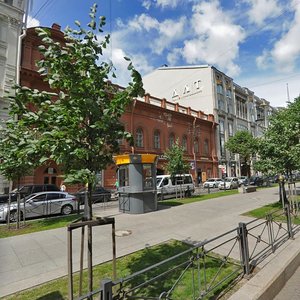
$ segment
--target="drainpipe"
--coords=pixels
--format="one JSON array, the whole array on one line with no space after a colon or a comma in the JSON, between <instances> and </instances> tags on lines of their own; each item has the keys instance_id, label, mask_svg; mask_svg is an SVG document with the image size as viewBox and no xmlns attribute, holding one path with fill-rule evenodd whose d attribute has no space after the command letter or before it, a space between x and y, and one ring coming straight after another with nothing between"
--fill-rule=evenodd
<instances>
[{"instance_id":1,"label":"drainpipe","mask_svg":"<svg viewBox=\"0 0 300 300\"><path fill-rule=\"evenodd\" d=\"M213 167L216 161L215 159L216 143L215 138L213 140L211 137L212 144L215 146L211 148L214 149L212 153L212 157L213 165ZM214 129L215 125L216 124L214 120L213 119L212 127L212 131L211 135L213 135L215 137L216 137L215 134L212 133L214 133ZM219 177L219 174L217 174L216 178L217 177ZM218 168L217 171L218 172Z\"/></svg>"},{"instance_id":2,"label":"drainpipe","mask_svg":"<svg viewBox=\"0 0 300 300\"><path fill-rule=\"evenodd\" d=\"M131 114L131 133L134 137L134 131L133 133L134 128L133 123L133 115L136 104L136 100L137 102L136 98L133 102ZM135 149L134 146L131 146L131 151L133 155L135 153Z\"/></svg>"},{"instance_id":3,"label":"drainpipe","mask_svg":"<svg viewBox=\"0 0 300 300\"><path fill-rule=\"evenodd\" d=\"M199 186L197 170L197 165L195 149L195 135L196 125L195 127L196 121L196 117L194 117L193 124L193 148L192 146L193 151L194 167L195 184L196 188L197 187Z\"/></svg>"}]
</instances>

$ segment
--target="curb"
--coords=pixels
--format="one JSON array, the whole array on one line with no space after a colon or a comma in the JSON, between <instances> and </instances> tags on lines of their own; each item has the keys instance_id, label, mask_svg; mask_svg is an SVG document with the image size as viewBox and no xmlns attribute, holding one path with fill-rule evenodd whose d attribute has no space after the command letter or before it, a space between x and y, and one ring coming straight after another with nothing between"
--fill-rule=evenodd
<instances>
[{"instance_id":1,"label":"curb","mask_svg":"<svg viewBox=\"0 0 300 300\"><path fill-rule=\"evenodd\" d=\"M234 294L228 300L269 300L274 298L281 290L285 284L291 277L300 265L300 238L299 236L288 242L274 253L268 263L256 274L249 280Z\"/></svg>"}]
</instances>

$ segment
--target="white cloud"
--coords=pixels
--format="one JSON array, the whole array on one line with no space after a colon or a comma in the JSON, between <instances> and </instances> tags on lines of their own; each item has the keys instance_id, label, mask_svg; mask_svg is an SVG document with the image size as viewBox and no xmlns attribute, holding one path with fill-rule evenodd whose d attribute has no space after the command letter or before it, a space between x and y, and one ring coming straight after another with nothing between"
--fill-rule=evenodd
<instances>
[{"instance_id":1,"label":"white cloud","mask_svg":"<svg viewBox=\"0 0 300 300\"><path fill-rule=\"evenodd\" d=\"M251 8L248 12L248 16L250 21L255 24L259 25L263 25L263 24L266 19L275 17L280 13L282 8L280 6L278 2L278 0L244 0L244 2L249 4Z\"/></svg>"},{"instance_id":2,"label":"white cloud","mask_svg":"<svg viewBox=\"0 0 300 300\"><path fill-rule=\"evenodd\" d=\"M148 11L150 9L151 5L151 0L145 0L142 2L142 6L146 8Z\"/></svg>"},{"instance_id":3,"label":"white cloud","mask_svg":"<svg viewBox=\"0 0 300 300\"><path fill-rule=\"evenodd\" d=\"M161 22L154 18L146 14L142 14L136 17L129 21L127 25L120 22L119 23L123 29L123 34L130 36L135 32L139 33L148 32L147 44L148 43L150 49L156 54L160 54L174 42L180 40L185 33L184 29L186 24L186 17L181 17L178 19L170 20L172 19L167 19ZM134 38L137 38L136 34ZM152 36L148 34L152 34Z\"/></svg>"},{"instance_id":4,"label":"white cloud","mask_svg":"<svg viewBox=\"0 0 300 300\"><path fill-rule=\"evenodd\" d=\"M238 57L239 45L245 38L245 33L242 27L234 24L230 15L225 13L221 8L218 0L207 2L203 2L193 7L193 14L191 22L191 30L194 30L195 34L195 38L184 41L183 56L188 63L193 64L204 62L211 64L216 65L229 75L232 76L239 74L240 70L239 66L233 61Z\"/></svg>"},{"instance_id":5,"label":"white cloud","mask_svg":"<svg viewBox=\"0 0 300 300\"><path fill-rule=\"evenodd\" d=\"M149 31L153 29L155 29L159 26L159 22L154 18L153 18L146 14L142 14L138 16L137 15L132 19L134 20L129 21L128 25L128 29L133 30L140 31L144 30Z\"/></svg>"},{"instance_id":6,"label":"white cloud","mask_svg":"<svg viewBox=\"0 0 300 300\"><path fill-rule=\"evenodd\" d=\"M299 59L300 55L300 45L298 41L300 34L300 3L294 0L292 6L295 10L294 18L293 22L290 23L290 27L274 45L273 49L268 51L265 49L262 55L256 59L258 67L263 67L270 66L270 61L272 61L274 66L278 71L283 72L291 72L295 67L297 59Z\"/></svg>"},{"instance_id":7,"label":"white cloud","mask_svg":"<svg viewBox=\"0 0 300 300\"><path fill-rule=\"evenodd\" d=\"M131 79L130 74L132 73L127 69L129 62L124 59L125 56L131 58L133 65L137 71L142 74L151 72L154 69L149 64L149 62L146 56L142 54L133 53L129 48L126 38L126 34L125 37L122 29L121 31L113 32L111 37L111 41L109 45L103 52L103 57L100 58L105 61L112 61L115 68L115 73L117 78L110 78L111 81L122 86L127 86ZM98 40L101 41L104 37L99 35Z\"/></svg>"},{"instance_id":8,"label":"white cloud","mask_svg":"<svg viewBox=\"0 0 300 300\"><path fill-rule=\"evenodd\" d=\"M186 22L186 18L184 17L179 18L181 19L175 20L166 20L159 25L158 30L159 37L158 38L154 40L152 48L155 53L160 54L161 54L166 47L167 49L169 45L176 41L181 39L184 34L185 34L184 29Z\"/></svg>"},{"instance_id":9,"label":"white cloud","mask_svg":"<svg viewBox=\"0 0 300 300\"><path fill-rule=\"evenodd\" d=\"M300 91L299 80L300 74L291 74L293 75L283 77L282 74L279 76L258 76L256 75L252 77L241 79L237 79L237 84L247 87L254 92L257 97L263 98L270 102L271 105L277 107L282 107L287 105L288 95L291 102L300 95ZM286 88L288 83L288 89Z\"/></svg>"},{"instance_id":10,"label":"white cloud","mask_svg":"<svg viewBox=\"0 0 300 300\"><path fill-rule=\"evenodd\" d=\"M270 51L264 50L261 56L258 56L256 59L256 64L258 68L263 70L267 69L271 66L272 62L272 59Z\"/></svg>"},{"instance_id":11,"label":"white cloud","mask_svg":"<svg viewBox=\"0 0 300 300\"><path fill-rule=\"evenodd\" d=\"M182 49L180 48L176 48L174 49L167 54L167 60L168 64L173 65L171 66L175 66L181 57L182 55Z\"/></svg>"},{"instance_id":12,"label":"white cloud","mask_svg":"<svg viewBox=\"0 0 300 300\"><path fill-rule=\"evenodd\" d=\"M40 21L34 18L33 18L29 15L28 14L27 23L27 28L34 27L39 27L40 25Z\"/></svg>"},{"instance_id":13,"label":"white cloud","mask_svg":"<svg viewBox=\"0 0 300 300\"><path fill-rule=\"evenodd\" d=\"M180 5L189 5L189 3L193 3L200 2L197 0L143 0L142 2L142 6L149 10L152 5L153 5L157 7L161 7L162 9L169 8L173 8L173 9L179 6Z\"/></svg>"}]
</instances>

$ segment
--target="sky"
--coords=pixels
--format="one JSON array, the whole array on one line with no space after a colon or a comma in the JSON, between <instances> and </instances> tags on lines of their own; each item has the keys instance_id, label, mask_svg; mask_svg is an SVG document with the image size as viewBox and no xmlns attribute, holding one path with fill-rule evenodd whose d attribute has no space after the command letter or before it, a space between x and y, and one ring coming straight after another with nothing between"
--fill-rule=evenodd
<instances>
[{"instance_id":1,"label":"sky","mask_svg":"<svg viewBox=\"0 0 300 300\"><path fill-rule=\"evenodd\" d=\"M104 28L104 34L111 34L111 42L107 50L104 54L104 59L110 59L116 68L117 78L114 82L126 87L130 79L127 67L128 62L123 59L124 55L131 58L135 67L143 76L164 65L171 66L211 65L229 76L239 85L248 88L254 92L256 96L266 99L273 106L286 106L288 100L293 101L300 93L300 0L145 0L32 0L27 23L29 27L41 26L50 27L54 23L60 24L63 30L67 25L76 29L75 20L80 21L82 25L89 23L89 10L93 3L98 3L98 15L106 16L106 24Z\"/></svg>"}]
</instances>

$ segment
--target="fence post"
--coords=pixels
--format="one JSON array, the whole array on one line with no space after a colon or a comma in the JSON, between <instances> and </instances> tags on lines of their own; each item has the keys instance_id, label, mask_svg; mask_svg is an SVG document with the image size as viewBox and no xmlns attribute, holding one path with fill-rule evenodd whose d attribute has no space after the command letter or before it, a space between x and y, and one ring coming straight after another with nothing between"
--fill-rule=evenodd
<instances>
[{"instance_id":1,"label":"fence post","mask_svg":"<svg viewBox=\"0 0 300 300\"><path fill-rule=\"evenodd\" d=\"M269 237L269 242L271 246L272 251L274 254L275 250L274 243L274 239L273 222L272 216L271 214L267 214L266 218L267 220L268 233Z\"/></svg>"},{"instance_id":2,"label":"fence post","mask_svg":"<svg viewBox=\"0 0 300 300\"><path fill-rule=\"evenodd\" d=\"M109 279L103 279L101 282L102 295L102 299L100 300L112 300L112 285L113 285L111 280Z\"/></svg>"},{"instance_id":3,"label":"fence post","mask_svg":"<svg viewBox=\"0 0 300 300\"><path fill-rule=\"evenodd\" d=\"M293 234L291 218L291 214L290 207L289 203L285 203L284 209L285 207L285 212L287 220L287 227L290 240L294 238Z\"/></svg>"},{"instance_id":4,"label":"fence post","mask_svg":"<svg viewBox=\"0 0 300 300\"><path fill-rule=\"evenodd\" d=\"M241 222L239 224L238 231L240 246L240 251L243 267L244 271L244 275L250 275L250 271L249 254L249 248L248 244L247 231L246 224Z\"/></svg>"}]
</instances>

